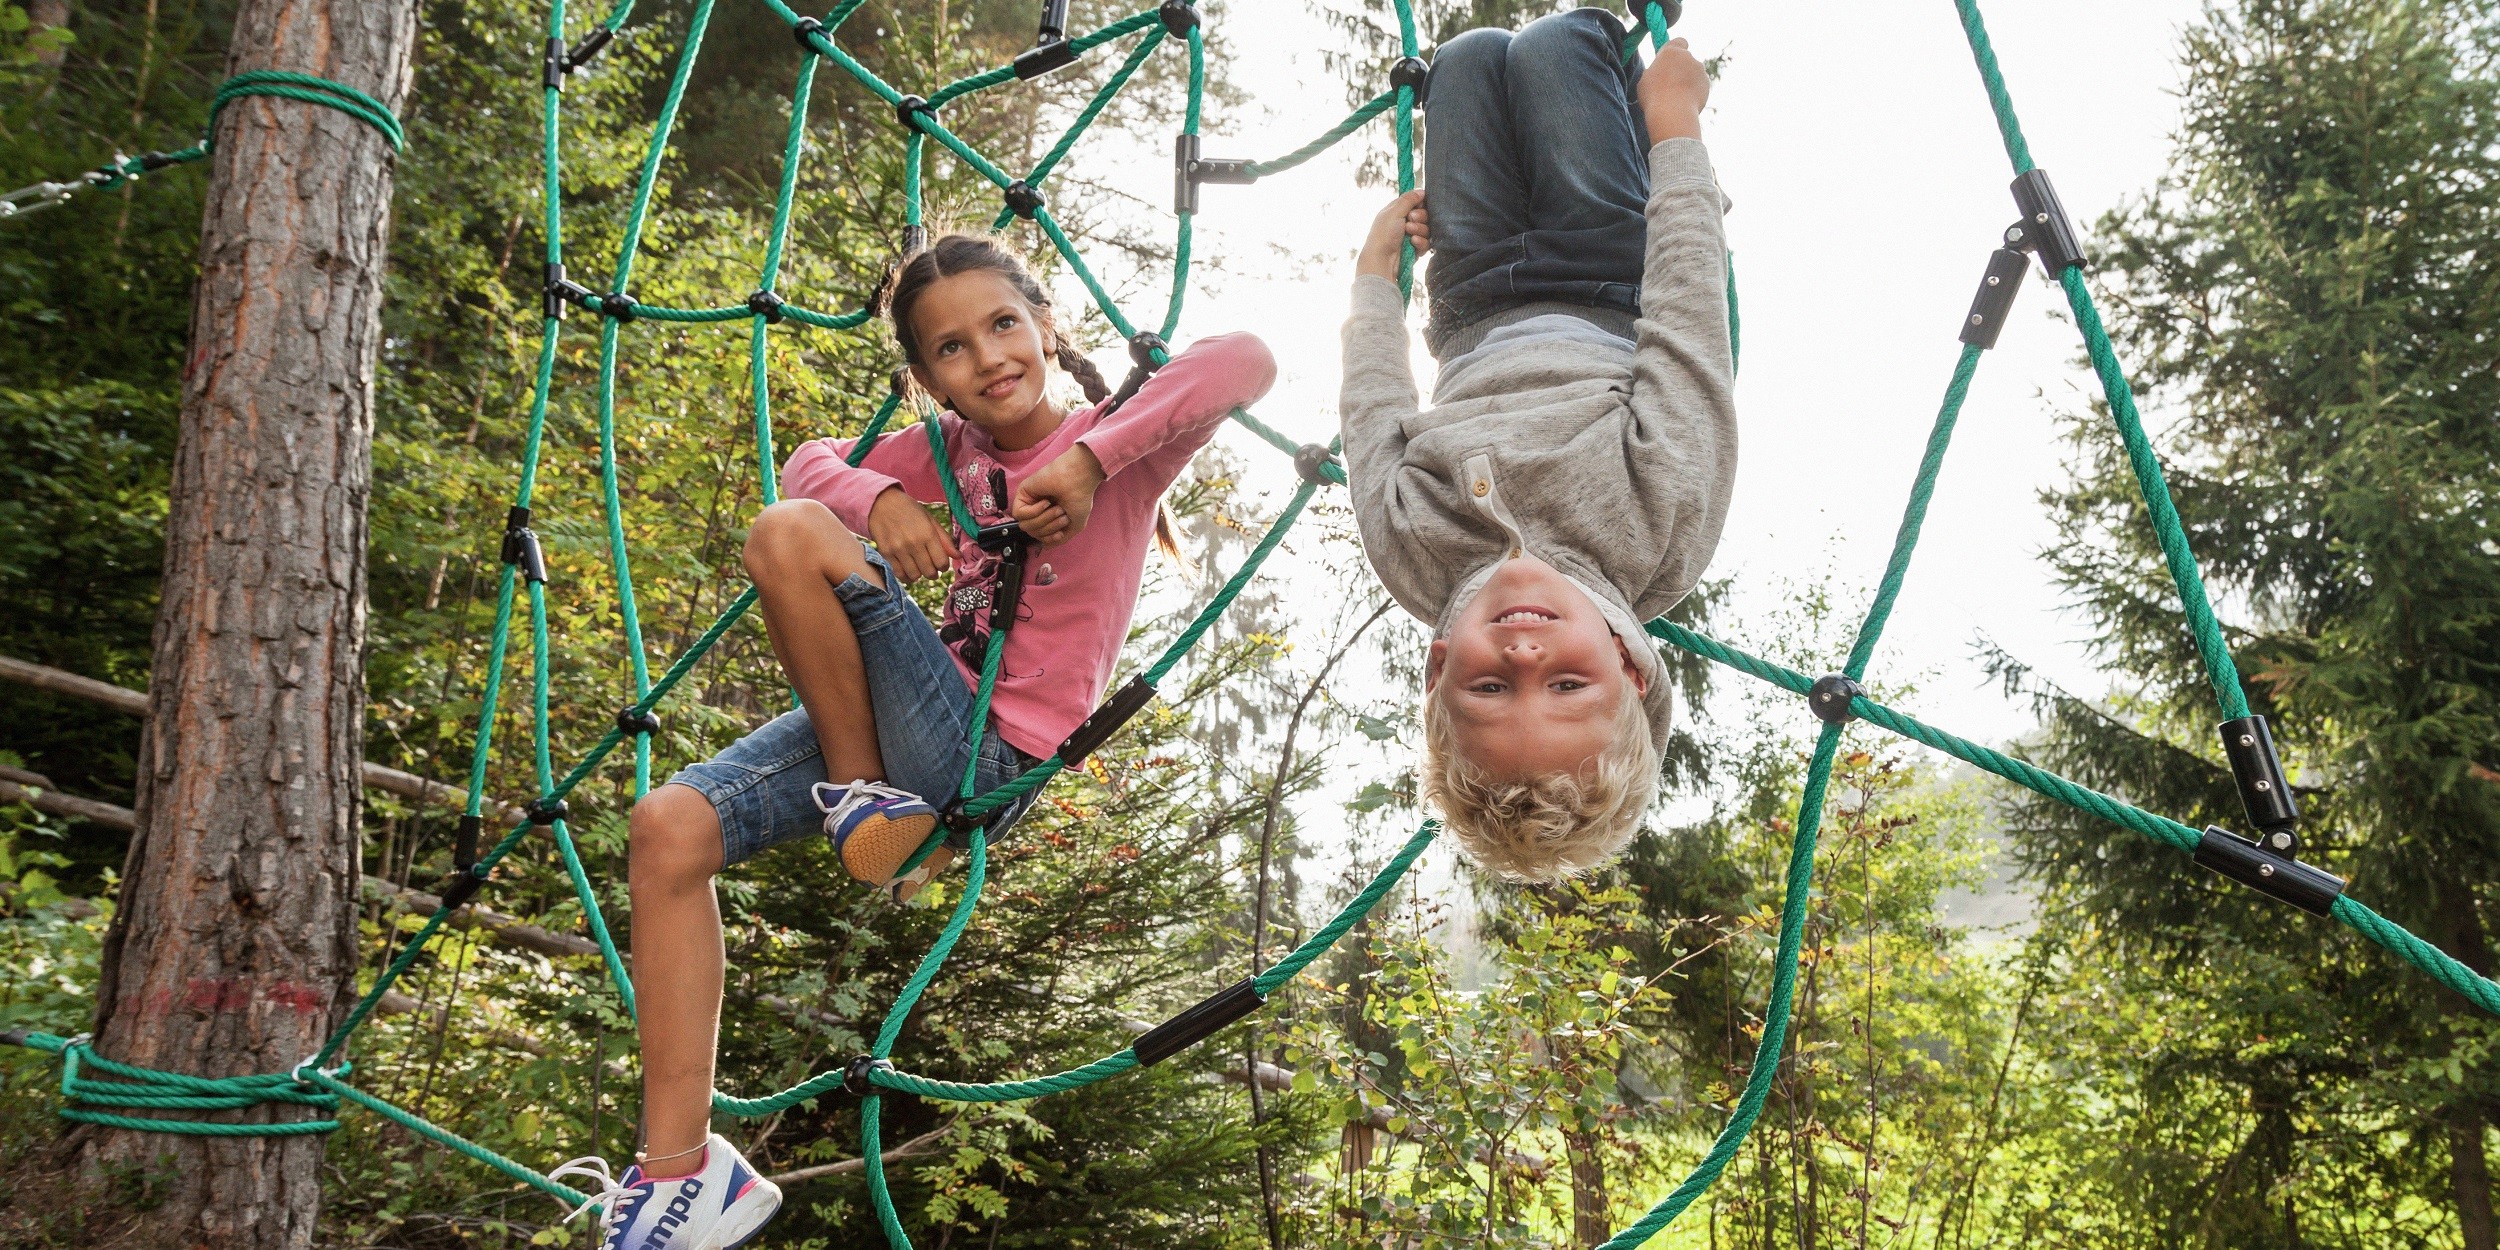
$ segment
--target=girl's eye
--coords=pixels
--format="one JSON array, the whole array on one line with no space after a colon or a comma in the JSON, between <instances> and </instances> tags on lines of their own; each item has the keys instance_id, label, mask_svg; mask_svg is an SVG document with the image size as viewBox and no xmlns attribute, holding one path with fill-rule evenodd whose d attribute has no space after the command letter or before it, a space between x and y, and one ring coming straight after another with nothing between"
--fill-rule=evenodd
<instances>
[{"instance_id":1,"label":"girl's eye","mask_svg":"<svg viewBox=\"0 0 2500 1250\"><path fill-rule=\"evenodd\" d=\"M1552 683L1552 688L1558 691L1574 691L1586 688L1588 683L1575 679L1563 679Z\"/></svg>"},{"instance_id":2,"label":"girl's eye","mask_svg":"<svg viewBox=\"0 0 2500 1250\"><path fill-rule=\"evenodd\" d=\"M1483 694L1500 694L1507 688L1499 681L1482 681L1468 687L1470 693Z\"/></svg>"},{"instance_id":3,"label":"girl's eye","mask_svg":"<svg viewBox=\"0 0 2500 1250\"><path fill-rule=\"evenodd\" d=\"M937 356L944 357L952 354L959 348L959 344L951 340L938 346L935 353Z\"/></svg>"},{"instance_id":4,"label":"girl's eye","mask_svg":"<svg viewBox=\"0 0 2500 1250\"><path fill-rule=\"evenodd\" d=\"M994 331L1003 333L1014 329L1019 320L1013 315L1001 315L994 324Z\"/></svg>"}]
</instances>

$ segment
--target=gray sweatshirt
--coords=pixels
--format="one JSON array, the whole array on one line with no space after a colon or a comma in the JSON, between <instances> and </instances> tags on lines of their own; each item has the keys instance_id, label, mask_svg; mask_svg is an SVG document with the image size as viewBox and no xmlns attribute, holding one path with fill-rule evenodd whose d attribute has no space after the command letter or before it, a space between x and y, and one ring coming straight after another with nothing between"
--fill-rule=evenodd
<instances>
[{"instance_id":1,"label":"gray sweatshirt","mask_svg":"<svg viewBox=\"0 0 2500 1250\"><path fill-rule=\"evenodd\" d=\"M1672 696L1639 623L1664 613L1695 586L1719 541L1735 472L1736 436L1721 194L1701 141L1673 138L1653 145L1641 309L1630 344L1597 336L1547 336L1476 360L1437 391L1433 408L1420 408L1403 309L1394 282L1375 276L1358 277L1345 330L1341 421L1352 503L1367 558L1399 604L1441 634L1500 559L1525 552L1545 560L1593 598L1649 678L1646 703L1656 741L1665 742Z\"/></svg>"}]
</instances>

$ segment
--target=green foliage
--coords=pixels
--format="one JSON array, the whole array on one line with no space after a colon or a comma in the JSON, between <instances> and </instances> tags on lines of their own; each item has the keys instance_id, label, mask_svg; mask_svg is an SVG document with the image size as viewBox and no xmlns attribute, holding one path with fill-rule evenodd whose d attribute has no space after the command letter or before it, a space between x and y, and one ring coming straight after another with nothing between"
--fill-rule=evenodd
<instances>
[{"instance_id":1,"label":"green foliage","mask_svg":"<svg viewBox=\"0 0 2500 1250\"><path fill-rule=\"evenodd\" d=\"M2101 223L2116 298L2109 318L2155 410L2175 414L2160 447L2206 575L2240 608L2232 644L2253 705L2272 717L2300 793L2306 851L2471 967L2492 968L2486 917L2499 860L2500 576L2490 500L2500 488L2495 362L2500 296L2489 240L2500 223L2500 8L2483 3L2249 0L2214 10L2186 35L2182 133L2172 175L2154 195ZM2387 958L2196 872L2136 840L2036 803L2023 809L2019 844L2064 919L2055 933L2076 973L2069 992L2125 1009L2058 1013L2071 1053L2094 1053L2075 1183L2147 1204L2145 1229L2096 1228L2088 1244L2241 1245L2296 1239L2307 1245L2449 1244L2490 1206L2480 1169L2496 1075L2486 1061L2488 1026L2457 1001L2409 983ZM2210 734L2213 718L2118 441L2096 415L2074 421L2076 486L2052 495L2064 535L2052 558L2127 683L2104 709L2035 686L2051 728L2036 752L2047 767L2192 823L2245 824Z\"/></svg>"}]
</instances>

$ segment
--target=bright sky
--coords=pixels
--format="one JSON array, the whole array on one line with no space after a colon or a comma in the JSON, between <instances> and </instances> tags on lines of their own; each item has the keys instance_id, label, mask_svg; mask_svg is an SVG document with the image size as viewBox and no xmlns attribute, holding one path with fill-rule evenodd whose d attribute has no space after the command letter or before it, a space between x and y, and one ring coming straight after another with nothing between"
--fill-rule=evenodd
<instances>
[{"instance_id":1,"label":"bright sky","mask_svg":"<svg viewBox=\"0 0 2500 1250\"><path fill-rule=\"evenodd\" d=\"M1736 206L1727 221L1742 294L1742 445L1734 511L1712 572L1737 579L1740 612L1828 569L1863 589L1877 580L1928 427L1959 349L1954 337L1997 233L2012 219L2008 165L1951 5L1735 5L1692 0L1678 34L1729 62L1705 126L1714 161ZM2080 622L2065 617L2037 555L2053 536L2036 496L2062 476L2052 412L2079 408L2092 381L2072 328L2048 317L2060 294L2035 276L1972 393L1878 672L1928 675L1911 709L1967 736L1998 741L2029 723L1980 679L1969 644L1983 633L2074 688L2097 691ZM1294 436L1321 439L1334 428L1339 326L1353 246L1386 193L1354 185L1350 146L1252 187L1208 187L1198 222L1198 252L1227 266L1192 292L1182 336L1247 327L1275 347L1285 373L1259 413ZM2161 174L2176 113L2176 33L2196 12L2186 0L2111 0L2083 20L2056 5L1996 3L1985 13L2032 149L2078 220L2087 223ZM1344 91L1320 61L1331 34L1301 0L1235 3L1218 20L1251 105L1208 117L1207 155L1271 157L1299 145L1344 116ZM1136 136L1145 146L1117 179L1168 215L1168 136ZM1272 459L1245 434L1231 435L1263 467Z\"/></svg>"}]
</instances>

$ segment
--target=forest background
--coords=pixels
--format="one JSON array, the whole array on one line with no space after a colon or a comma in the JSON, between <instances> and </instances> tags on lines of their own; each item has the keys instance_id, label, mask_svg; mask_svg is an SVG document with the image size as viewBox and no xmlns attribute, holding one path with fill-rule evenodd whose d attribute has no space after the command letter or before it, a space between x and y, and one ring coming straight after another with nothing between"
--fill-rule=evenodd
<instances>
[{"instance_id":1,"label":"forest background","mask_svg":"<svg viewBox=\"0 0 2500 1250\"><path fill-rule=\"evenodd\" d=\"M1864 729L1851 734L1817 877L1799 1010L1770 1108L1736 1167L1662 1244L1678 1246L2495 1246L2488 1158L2500 1029L2349 936L2223 886L2137 839L2019 799ZM2500 126L2500 6L2488 0L2238 0L2183 28L2171 172L2095 225L2096 273L2257 704L2287 741L2314 855L2388 912L2486 974L2500 814ZM1396 897L1262 1016L1168 1065L1031 1105L892 1108L898 1200L924 1246L1593 1246L1673 1185L1716 1132L1755 1043L1806 732L1795 703L1687 665L1670 805L1618 866L1562 890L1494 889L1446 872ZM1291 943L1411 828L1413 637L1365 579L1348 518L1327 499L1294 544L1295 578L1256 587L1153 714L1040 806L1002 853L991 901L896 1054L910 1070L980 1080L1087 1059ZM504 0L427 0L398 195L375 445L367 758L434 778L462 775L534 347L538 9ZM0 654L143 688L200 202L191 169L0 228ZM2238 820L2188 642L2104 412L2045 396L2068 438L2045 562L2104 668L2080 698L2003 648L1984 657L2035 722L2015 748L2080 780L2193 824ZM364 1084L496 1149L536 1162L631 1151L635 1114L630 1025L595 964L467 931L446 932L355 1054ZM651 659L665 662L737 591L736 545L756 506L742 337L641 322L628 335L619 444ZM196 134L220 71L226 10L210 0L0 0L0 185L13 186ZM748 1093L850 1056L941 918L844 890L821 848L797 848L724 881L733 960L721 1083ZM669 163L636 295L694 305L752 285L796 55L777 17L736 0L719 7ZM82 1030L124 836L17 802L0 814L0 1026ZM330 1140L325 1245L585 1245L556 1204L362 1116ZM566 336L539 512L555 575L558 758L604 730L627 680L597 510L588 335ZM886 108L832 74L820 79L787 288L849 307L876 283L899 241L901 155ZM576 256L608 256L688 6L649 6L566 101L567 216ZM157 1180L60 1171L50 1063L0 1050L0 1246L105 1245ZM14 784L126 806L137 726L116 711L3 685L0 742ZM836 1099L738 1127L758 1164L797 1179L775 1244L862 1245L856 1115ZM1000 62L1030 38L1028 4L870 5L843 41L891 82L938 82ZM1134 649L1160 646L1272 509L1246 450L1206 454L1177 495L1197 572L1157 565ZM894 361L881 334L775 336L779 444L858 429ZM720 748L786 697L758 627L736 630L666 714L655 774ZM1862 586L1817 577L1763 609L1698 595L1682 615L1793 668L1828 669L1863 603ZM1079 160L1053 202L1129 298L1148 298L1170 262L1168 216ZM1107 66L1093 62L1034 91L986 94L949 123L1011 167L1035 157ZM368 791L366 874L423 890L447 869L451 818ZM608 770L574 796L584 849L617 920L629 774ZM551 850L532 844L487 901L559 935L582 923ZM1385 4L1330 8L1350 97L1386 70ZM1946 923L1945 898L2011 870L2030 900L2026 924L1984 933ZM1176 62L1160 57L1103 127L1161 135ZM1240 6L1208 6L1219 104L1279 89L1223 53ZM1545 5L1425 3L1426 43ZM986 219L991 192L935 161L931 202L947 219ZM526 795L524 731L507 715L489 791ZM411 920L376 892L363 918L373 957Z\"/></svg>"}]
</instances>

